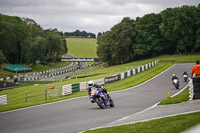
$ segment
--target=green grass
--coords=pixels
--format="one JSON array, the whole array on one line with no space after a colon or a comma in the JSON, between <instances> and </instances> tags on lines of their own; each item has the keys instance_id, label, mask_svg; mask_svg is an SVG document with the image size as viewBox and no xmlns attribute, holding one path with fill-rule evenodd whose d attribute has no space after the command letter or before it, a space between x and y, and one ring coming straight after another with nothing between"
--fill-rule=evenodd
<instances>
[{"instance_id":1,"label":"green grass","mask_svg":"<svg viewBox=\"0 0 200 133\"><path fill-rule=\"evenodd\" d=\"M4 70L2 69L4 68L0 68L0 78L9 77L10 76L14 76L15 74L15 73Z\"/></svg>"},{"instance_id":2,"label":"green grass","mask_svg":"<svg viewBox=\"0 0 200 133\"><path fill-rule=\"evenodd\" d=\"M80 58L98 58L97 53L96 55L97 40L95 39L78 38L68 38L66 39L67 41L67 46L69 51L68 52L69 55Z\"/></svg>"},{"instance_id":3,"label":"green grass","mask_svg":"<svg viewBox=\"0 0 200 133\"><path fill-rule=\"evenodd\" d=\"M86 72L80 75L76 75L73 77L85 76L95 74L100 74L98 75L85 78L71 79L66 79L62 81L64 82L59 82L53 83L48 85L61 85L59 86L70 84L89 81L90 80L98 79L115 74L118 74L124 71L129 68L136 67L143 65L151 61L153 61L159 59L160 61L157 66L151 68L141 73L137 74L133 76L120 81L105 85L105 87L109 90L107 91L112 91L124 89L134 86L135 86L151 78L166 69L172 65L170 60L166 61L163 59L167 59L172 56L165 57L167 56L161 56L159 57L146 60L138 61L137 61L130 63L102 68L102 67ZM47 84L43 85L40 85L36 86L30 85L8 90L0 91L0 95L7 95L8 97L8 104L6 105L1 105L0 108L0 112L26 107L39 104L52 102L70 98L77 97L85 95L87 95L87 91L79 92L78 92L69 96L61 97L56 97L52 99L48 98L48 100L44 100L44 95L36 98L34 99L28 100L28 103L25 103L25 91L35 91L42 90L40 94L44 94L44 91L47 85L45 85ZM184 56L184 60L189 63L189 60L194 59L190 62L192 62L198 58L199 58L199 55L187 55L189 56ZM173 56L177 61L178 63L178 59L183 60L183 57L177 56Z\"/></svg>"},{"instance_id":4,"label":"green grass","mask_svg":"<svg viewBox=\"0 0 200 133\"><path fill-rule=\"evenodd\" d=\"M174 104L184 102L189 100L189 88L188 86L185 90L178 95L177 95L174 97L166 99L160 102L159 105L172 104Z\"/></svg>"},{"instance_id":5,"label":"green grass","mask_svg":"<svg viewBox=\"0 0 200 133\"><path fill-rule=\"evenodd\" d=\"M194 63L197 61L195 60L200 60L200 54L196 54L192 55L169 55L159 56L154 59L159 59L160 61L169 62L173 61L175 63Z\"/></svg>"},{"instance_id":6,"label":"green grass","mask_svg":"<svg viewBox=\"0 0 200 133\"><path fill-rule=\"evenodd\" d=\"M86 133L124 133L178 133L182 132L199 123L200 123L200 112L196 112L198 113L194 113L183 115L181 115L170 117L154 120L149 121L145 122L139 122L135 124L124 125L122 126L118 126L107 128L98 129L96 130L86 131Z\"/></svg>"}]
</instances>

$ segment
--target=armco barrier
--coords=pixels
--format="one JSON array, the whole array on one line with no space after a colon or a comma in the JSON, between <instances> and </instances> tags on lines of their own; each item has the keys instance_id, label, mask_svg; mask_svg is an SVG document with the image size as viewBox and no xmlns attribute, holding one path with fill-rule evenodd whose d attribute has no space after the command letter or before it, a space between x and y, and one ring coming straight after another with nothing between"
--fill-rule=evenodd
<instances>
[{"instance_id":1,"label":"armco barrier","mask_svg":"<svg viewBox=\"0 0 200 133\"><path fill-rule=\"evenodd\" d=\"M117 76L117 80L121 80L121 74L118 74Z\"/></svg>"},{"instance_id":2,"label":"armco barrier","mask_svg":"<svg viewBox=\"0 0 200 133\"><path fill-rule=\"evenodd\" d=\"M156 62L152 62L140 67L135 68L127 71L120 74L115 75L100 79L94 80L93 80L95 84L102 85L106 84L104 83L109 83L124 79L131 76L144 71L152 67L153 66L157 65L158 61L154 61ZM81 82L81 83L65 85L64 84L62 88L63 90L62 95L68 95L74 92L82 91L87 89L87 82Z\"/></svg>"},{"instance_id":3,"label":"armco barrier","mask_svg":"<svg viewBox=\"0 0 200 133\"><path fill-rule=\"evenodd\" d=\"M135 69L135 74L139 73L138 72L138 69L136 67Z\"/></svg>"},{"instance_id":4,"label":"armco barrier","mask_svg":"<svg viewBox=\"0 0 200 133\"><path fill-rule=\"evenodd\" d=\"M125 77L124 78L124 73L121 73L121 79L122 81Z\"/></svg>"},{"instance_id":5,"label":"armco barrier","mask_svg":"<svg viewBox=\"0 0 200 133\"><path fill-rule=\"evenodd\" d=\"M1 95L0 98L0 105L4 105L7 104L7 95Z\"/></svg>"},{"instance_id":6,"label":"armco barrier","mask_svg":"<svg viewBox=\"0 0 200 133\"><path fill-rule=\"evenodd\" d=\"M72 84L72 93L75 92L81 91L80 90L80 83L76 83L78 84Z\"/></svg>"},{"instance_id":7,"label":"armco barrier","mask_svg":"<svg viewBox=\"0 0 200 133\"><path fill-rule=\"evenodd\" d=\"M93 80L95 84L102 85L106 84L105 83L105 78L100 78L102 79Z\"/></svg>"},{"instance_id":8,"label":"armco barrier","mask_svg":"<svg viewBox=\"0 0 200 133\"><path fill-rule=\"evenodd\" d=\"M80 91L86 90L87 88L87 82L81 82L80 85Z\"/></svg>"},{"instance_id":9,"label":"armco barrier","mask_svg":"<svg viewBox=\"0 0 200 133\"><path fill-rule=\"evenodd\" d=\"M117 75L115 76L111 76L107 77L103 80L105 80L105 83L111 83L117 81L118 79Z\"/></svg>"},{"instance_id":10,"label":"armco barrier","mask_svg":"<svg viewBox=\"0 0 200 133\"><path fill-rule=\"evenodd\" d=\"M72 88L71 84L67 85L63 85L62 88L62 95L66 95L64 96L72 94Z\"/></svg>"},{"instance_id":11,"label":"armco barrier","mask_svg":"<svg viewBox=\"0 0 200 133\"><path fill-rule=\"evenodd\" d=\"M126 72L124 72L124 78L127 78L128 77L128 73Z\"/></svg>"}]
</instances>

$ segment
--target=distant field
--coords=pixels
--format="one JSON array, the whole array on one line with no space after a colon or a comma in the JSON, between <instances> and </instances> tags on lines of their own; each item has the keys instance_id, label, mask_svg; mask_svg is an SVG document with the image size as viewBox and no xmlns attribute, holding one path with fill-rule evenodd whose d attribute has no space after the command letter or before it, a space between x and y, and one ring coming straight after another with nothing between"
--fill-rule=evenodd
<instances>
[{"instance_id":1,"label":"distant field","mask_svg":"<svg viewBox=\"0 0 200 133\"><path fill-rule=\"evenodd\" d=\"M66 54L68 54L75 57L82 58L98 58L97 53L96 55L97 47L97 42L96 44L97 40L95 39L79 38L69 38L65 39L67 40L68 53Z\"/></svg>"}]
</instances>

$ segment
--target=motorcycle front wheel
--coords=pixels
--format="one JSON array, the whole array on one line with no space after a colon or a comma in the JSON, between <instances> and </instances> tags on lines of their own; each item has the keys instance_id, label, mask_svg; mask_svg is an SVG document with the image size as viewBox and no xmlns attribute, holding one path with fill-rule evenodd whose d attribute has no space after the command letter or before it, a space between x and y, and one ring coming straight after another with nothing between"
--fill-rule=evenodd
<instances>
[{"instance_id":1,"label":"motorcycle front wheel","mask_svg":"<svg viewBox=\"0 0 200 133\"><path fill-rule=\"evenodd\" d=\"M105 107L104 102L100 97L97 97L96 100L97 105L102 109L106 108Z\"/></svg>"},{"instance_id":2,"label":"motorcycle front wheel","mask_svg":"<svg viewBox=\"0 0 200 133\"><path fill-rule=\"evenodd\" d=\"M114 107L114 102L111 98L110 101L110 107Z\"/></svg>"}]
</instances>

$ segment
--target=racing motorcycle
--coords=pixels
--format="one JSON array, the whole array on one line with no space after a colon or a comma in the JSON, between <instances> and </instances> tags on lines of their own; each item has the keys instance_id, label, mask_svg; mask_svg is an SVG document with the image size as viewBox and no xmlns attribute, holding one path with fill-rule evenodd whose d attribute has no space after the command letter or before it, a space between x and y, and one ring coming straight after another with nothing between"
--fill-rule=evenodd
<instances>
[{"instance_id":1,"label":"racing motorcycle","mask_svg":"<svg viewBox=\"0 0 200 133\"><path fill-rule=\"evenodd\" d=\"M94 87L92 87L91 90L91 97L94 101L95 102L96 102L98 106L102 109L106 108L107 106L114 107L114 102L111 98L111 97L107 95L98 88Z\"/></svg>"},{"instance_id":2,"label":"racing motorcycle","mask_svg":"<svg viewBox=\"0 0 200 133\"><path fill-rule=\"evenodd\" d=\"M173 84L177 90L178 88L179 90L179 80L177 79L173 79Z\"/></svg>"},{"instance_id":3,"label":"racing motorcycle","mask_svg":"<svg viewBox=\"0 0 200 133\"><path fill-rule=\"evenodd\" d=\"M188 75L184 74L183 77L185 82L187 82L188 78Z\"/></svg>"}]
</instances>

